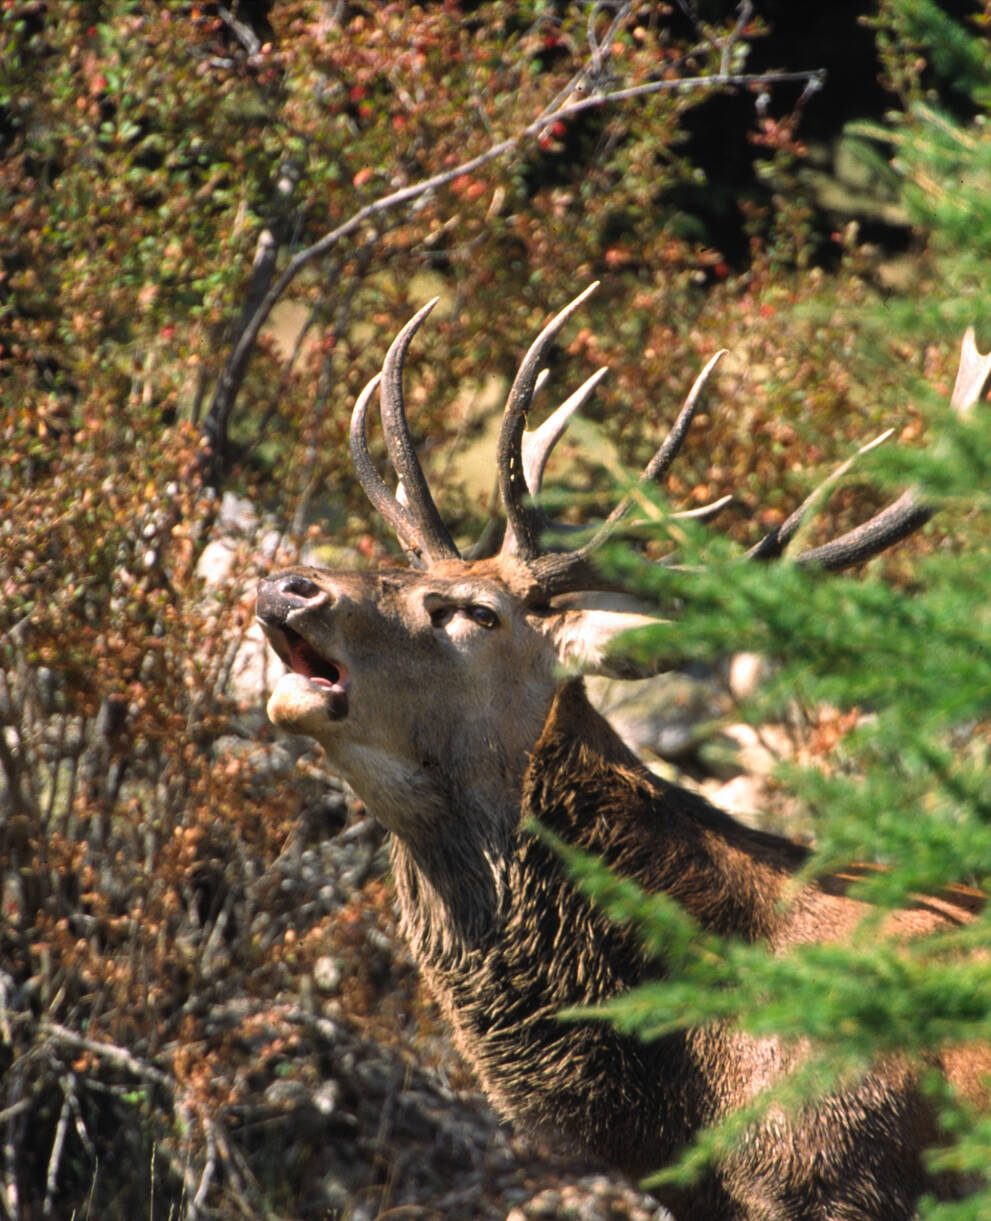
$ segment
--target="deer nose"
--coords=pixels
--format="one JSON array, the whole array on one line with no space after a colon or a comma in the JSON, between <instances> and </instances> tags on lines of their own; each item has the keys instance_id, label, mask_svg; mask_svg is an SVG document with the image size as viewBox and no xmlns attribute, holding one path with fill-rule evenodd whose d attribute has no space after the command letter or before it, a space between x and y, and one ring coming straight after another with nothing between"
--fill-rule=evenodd
<instances>
[{"instance_id":1,"label":"deer nose","mask_svg":"<svg viewBox=\"0 0 991 1221\"><path fill-rule=\"evenodd\" d=\"M297 597L304 600L310 600L321 593L321 588L308 578L300 574L289 574L275 582L280 592L290 597Z\"/></svg>"},{"instance_id":2,"label":"deer nose","mask_svg":"<svg viewBox=\"0 0 991 1221\"><path fill-rule=\"evenodd\" d=\"M311 579L303 574L290 572L260 581L257 592L256 609L258 618L264 623L273 626L283 626L293 611L300 610L319 600L329 599L329 595Z\"/></svg>"}]
</instances>

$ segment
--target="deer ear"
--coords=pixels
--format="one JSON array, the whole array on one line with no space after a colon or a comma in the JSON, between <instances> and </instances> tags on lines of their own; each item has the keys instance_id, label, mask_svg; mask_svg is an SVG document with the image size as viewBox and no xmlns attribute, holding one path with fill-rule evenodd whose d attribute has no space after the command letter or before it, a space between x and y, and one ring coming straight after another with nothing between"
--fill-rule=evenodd
<instances>
[{"instance_id":1,"label":"deer ear","mask_svg":"<svg viewBox=\"0 0 991 1221\"><path fill-rule=\"evenodd\" d=\"M637 605L632 599L612 596L586 596L581 600L587 604L563 608L548 620L546 631L556 646L560 663L569 670L618 678L643 678L665 667L660 659L644 660L623 649L621 638L625 633L666 622L658 616L632 608Z\"/></svg>"}]
</instances>

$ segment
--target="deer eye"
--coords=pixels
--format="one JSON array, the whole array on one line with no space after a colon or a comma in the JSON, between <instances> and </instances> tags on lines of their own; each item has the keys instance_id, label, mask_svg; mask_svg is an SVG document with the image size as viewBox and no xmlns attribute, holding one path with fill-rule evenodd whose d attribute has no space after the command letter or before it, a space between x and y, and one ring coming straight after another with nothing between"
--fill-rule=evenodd
<instances>
[{"instance_id":1,"label":"deer eye","mask_svg":"<svg viewBox=\"0 0 991 1221\"><path fill-rule=\"evenodd\" d=\"M479 604L468 604L464 609L464 613L483 628L491 629L497 626L499 621L497 615L490 607Z\"/></svg>"}]
</instances>

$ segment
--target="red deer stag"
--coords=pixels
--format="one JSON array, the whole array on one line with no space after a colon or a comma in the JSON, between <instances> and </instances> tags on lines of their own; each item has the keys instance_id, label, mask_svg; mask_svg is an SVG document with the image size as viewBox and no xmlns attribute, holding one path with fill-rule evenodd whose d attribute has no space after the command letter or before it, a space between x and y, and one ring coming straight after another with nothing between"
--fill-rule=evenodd
<instances>
[{"instance_id":1,"label":"red deer stag","mask_svg":"<svg viewBox=\"0 0 991 1221\"><path fill-rule=\"evenodd\" d=\"M406 423L401 382L407 348L433 302L404 326L354 407L350 451L364 490L400 538L414 566L360 572L289 568L260 583L256 611L272 645L287 667L267 706L274 724L312 737L392 836L395 883L405 936L468 1061L497 1109L512 1119L637 1176L662 1167L704 1127L742 1105L794 1063L795 1048L718 1026L690 1029L645 1044L600 1024L562 1024L556 1015L565 1007L597 1004L664 971L628 929L614 925L573 886L553 851L523 828L530 817L651 892L665 892L685 907L702 929L764 942L776 953L798 943L844 938L867 911L836 879L788 887L808 857L804 847L743 825L692 792L654 778L591 706L580 678L561 678L561 666L588 672L609 667L609 642L645 617L628 610L605 609L590 553L630 505L621 505L591 542L571 552L542 550L546 521L534 501L548 455L570 414L593 390L598 373L535 431L525 431L528 410L548 346L591 288L559 313L532 344L511 386L498 440L498 478L508 525L499 555L462 558L431 499ZM920 1153L937 1137L933 1117L906 1064L884 1061L854 1086L785 1121L780 1116L755 1127L737 1151L692 1190L662 1197L679 1219L909 1218L919 1193L952 1189L927 1177ZM834 571L876 554L926 521L928 508L909 492L864 525L797 558ZM906 937L971 919L980 897L962 892L894 915L891 928ZM366 450L366 412L377 388L389 456L401 483L397 495L389 491ZM645 470L644 479L661 480L678 450L715 357L697 381L670 435ZM959 408L977 401L991 366L967 336L954 401ZM971 1097L991 1055L959 1053L944 1069ZM781 553L797 527L799 513L750 552L762 558Z\"/></svg>"}]
</instances>

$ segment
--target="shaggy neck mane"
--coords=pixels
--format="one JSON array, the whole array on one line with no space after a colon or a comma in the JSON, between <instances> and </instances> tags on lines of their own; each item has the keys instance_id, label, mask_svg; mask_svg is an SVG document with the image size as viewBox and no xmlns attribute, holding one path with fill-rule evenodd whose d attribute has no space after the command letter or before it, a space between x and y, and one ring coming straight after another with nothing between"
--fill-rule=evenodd
<instances>
[{"instance_id":1,"label":"shaggy neck mane","mask_svg":"<svg viewBox=\"0 0 991 1221\"><path fill-rule=\"evenodd\" d=\"M448 824L430 838L411 842L393 834L392 845L393 870L401 915L401 929L417 959L425 962L453 962L485 940L497 923L506 893L507 862L512 837L508 818L502 831L488 815L477 821L487 829L481 832L473 822L472 801L470 795L453 806Z\"/></svg>"},{"instance_id":2,"label":"shaggy neck mane","mask_svg":"<svg viewBox=\"0 0 991 1221\"><path fill-rule=\"evenodd\" d=\"M805 850L780 838L744 827L697 795L657 780L588 702L581 679L559 687L523 779L521 792L496 811L469 790L450 793L444 822L413 842L394 837L394 869L405 934L420 961L446 967L502 935L509 914L538 876L542 891L550 883L571 890L555 856L520 826L532 817L570 844L601 856L608 866L650 890L667 892L706 928L751 939L772 938L780 921L779 903L786 880L807 859Z\"/></svg>"},{"instance_id":3,"label":"shaggy neck mane","mask_svg":"<svg viewBox=\"0 0 991 1221\"><path fill-rule=\"evenodd\" d=\"M581 682L573 681L560 688L527 774L524 790L525 813L534 817L567 842L601 857L606 865L650 891L667 893L706 929L751 940L772 938L781 921L780 903L786 883L808 858L807 850L784 839L744 826L694 792L667 784L649 772L587 700Z\"/></svg>"}]
</instances>

